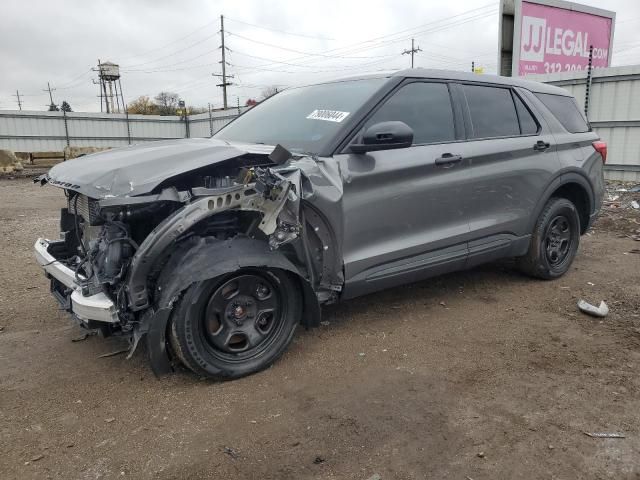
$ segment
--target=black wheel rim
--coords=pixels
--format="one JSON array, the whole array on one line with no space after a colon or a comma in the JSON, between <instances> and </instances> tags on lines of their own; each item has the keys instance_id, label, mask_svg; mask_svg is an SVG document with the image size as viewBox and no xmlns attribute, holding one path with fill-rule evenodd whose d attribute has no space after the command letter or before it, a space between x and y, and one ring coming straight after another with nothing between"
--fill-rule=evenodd
<instances>
[{"instance_id":1,"label":"black wheel rim","mask_svg":"<svg viewBox=\"0 0 640 480\"><path fill-rule=\"evenodd\" d=\"M211 353L227 360L244 360L254 357L267 349L282 328L285 310L279 285L269 276L258 273L244 273L226 279L214 289L210 296L202 315L202 331Z\"/></svg>"},{"instance_id":2,"label":"black wheel rim","mask_svg":"<svg viewBox=\"0 0 640 480\"><path fill-rule=\"evenodd\" d=\"M544 245L546 257L549 264L554 267L561 266L566 260L570 258L570 253L573 242L573 238L571 224L568 218L562 215L553 218L547 229L544 241Z\"/></svg>"}]
</instances>

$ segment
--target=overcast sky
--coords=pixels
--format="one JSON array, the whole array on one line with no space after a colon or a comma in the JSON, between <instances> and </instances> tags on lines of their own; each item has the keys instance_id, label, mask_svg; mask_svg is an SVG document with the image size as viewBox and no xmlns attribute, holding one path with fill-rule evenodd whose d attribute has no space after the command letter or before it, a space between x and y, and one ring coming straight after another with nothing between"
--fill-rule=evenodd
<instances>
[{"instance_id":1,"label":"overcast sky","mask_svg":"<svg viewBox=\"0 0 640 480\"><path fill-rule=\"evenodd\" d=\"M176 91L191 106L222 105L222 93L211 73L220 73L220 24L219 15L225 15L228 73L235 76L229 95L230 104L258 97L265 86L284 86L305 83L317 79L368 71L406 68L411 58L400 53L411 46L411 36L422 50L415 58L416 66L468 70L472 60L492 74L497 70L498 1L478 0L317 0L246 0L128 0L2 0L2 27L0 31L0 109L17 109L15 90L23 94L23 109L42 110L50 102L44 90L50 81L56 104L66 99L75 111L100 111L97 87L92 82L97 76L91 70L99 60L120 63L125 101L130 101L141 95L153 96L162 90ZM585 4L617 11L617 19L613 65L640 63L640 0L583 0Z\"/></svg>"}]
</instances>

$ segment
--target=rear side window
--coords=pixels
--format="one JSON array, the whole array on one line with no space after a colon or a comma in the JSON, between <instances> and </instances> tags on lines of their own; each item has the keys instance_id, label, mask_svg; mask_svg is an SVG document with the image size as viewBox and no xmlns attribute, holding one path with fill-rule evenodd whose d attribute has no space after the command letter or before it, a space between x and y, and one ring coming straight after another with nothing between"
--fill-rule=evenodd
<instances>
[{"instance_id":1,"label":"rear side window","mask_svg":"<svg viewBox=\"0 0 640 480\"><path fill-rule=\"evenodd\" d=\"M471 138L483 138L516 136L520 135L520 128L514 102L510 90L505 88L470 85L462 85L465 94L471 118L472 128Z\"/></svg>"},{"instance_id":2,"label":"rear side window","mask_svg":"<svg viewBox=\"0 0 640 480\"><path fill-rule=\"evenodd\" d=\"M442 143L455 140L455 132L453 112L448 86L443 83L414 82L406 85L401 88L379 108L367 122L365 128L379 122L392 121L402 121L414 130L414 144Z\"/></svg>"},{"instance_id":3,"label":"rear side window","mask_svg":"<svg viewBox=\"0 0 640 480\"><path fill-rule=\"evenodd\" d=\"M583 133L591 130L580 110L574 97L549 94L536 93L536 95L542 102L553 114L566 130L572 133Z\"/></svg>"},{"instance_id":4,"label":"rear side window","mask_svg":"<svg viewBox=\"0 0 640 480\"><path fill-rule=\"evenodd\" d=\"M520 124L521 134L524 135L533 135L537 134L539 127L535 119L530 112L523 102L518 96L514 94L513 98L516 105L516 109L517 111Z\"/></svg>"}]
</instances>

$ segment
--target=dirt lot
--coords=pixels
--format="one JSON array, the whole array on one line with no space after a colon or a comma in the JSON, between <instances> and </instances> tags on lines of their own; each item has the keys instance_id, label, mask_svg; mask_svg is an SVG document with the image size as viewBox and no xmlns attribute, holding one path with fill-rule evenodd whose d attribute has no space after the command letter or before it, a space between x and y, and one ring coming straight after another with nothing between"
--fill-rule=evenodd
<instances>
[{"instance_id":1,"label":"dirt lot","mask_svg":"<svg viewBox=\"0 0 640 480\"><path fill-rule=\"evenodd\" d=\"M73 343L81 334L49 295L47 282L32 259L31 246L38 235L57 237L58 208L64 204L61 190L37 187L24 180L0 180L0 328L0 478L111 479L115 478L368 479L377 474L383 479L640 479L640 255L628 252L640 248L640 243L624 235L640 223L638 214L622 223L609 215L585 238L571 273L557 282L534 281L517 274L507 262L373 295L326 309L322 328L299 332L289 352L270 370L235 382L217 383L201 380L184 371L158 381L150 372L143 351L127 362L123 356L97 358L122 347L118 340L93 337ZM603 322L581 315L575 307L578 298L608 302L612 312ZM599 439L587 437L583 432L623 432L625 439Z\"/></svg>"}]
</instances>

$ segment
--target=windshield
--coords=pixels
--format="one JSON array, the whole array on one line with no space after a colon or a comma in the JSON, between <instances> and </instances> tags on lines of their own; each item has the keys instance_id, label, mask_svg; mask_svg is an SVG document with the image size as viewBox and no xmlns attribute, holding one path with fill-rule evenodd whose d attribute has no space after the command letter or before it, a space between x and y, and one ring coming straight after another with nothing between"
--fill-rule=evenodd
<instances>
[{"instance_id":1,"label":"windshield","mask_svg":"<svg viewBox=\"0 0 640 480\"><path fill-rule=\"evenodd\" d=\"M385 77L368 79L344 81L289 89L278 94L253 108L215 134L213 138L230 141L273 145L280 144L293 152L318 154L323 149L338 131L345 120L363 105L385 82Z\"/></svg>"}]
</instances>

